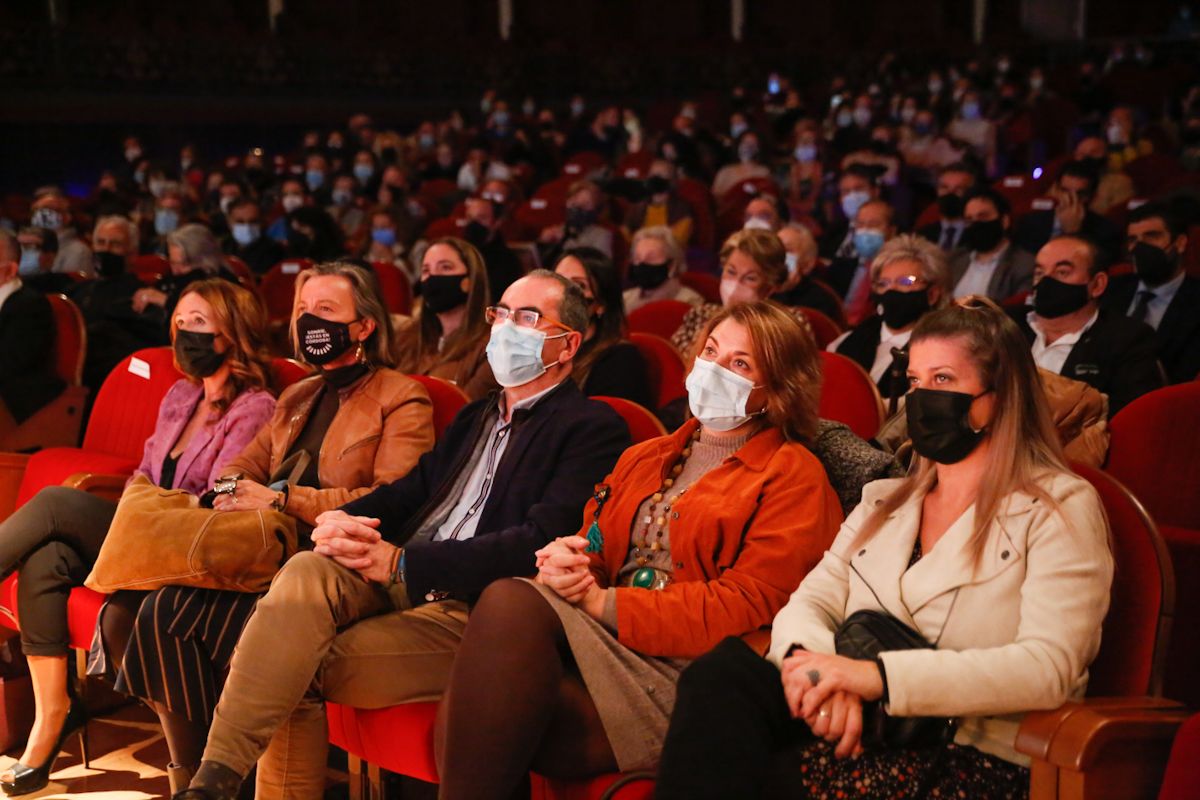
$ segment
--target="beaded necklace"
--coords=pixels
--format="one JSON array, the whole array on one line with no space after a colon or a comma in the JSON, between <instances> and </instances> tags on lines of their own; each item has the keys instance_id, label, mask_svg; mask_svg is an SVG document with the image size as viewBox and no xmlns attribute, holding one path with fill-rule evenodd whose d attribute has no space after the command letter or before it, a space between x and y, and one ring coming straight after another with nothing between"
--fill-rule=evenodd
<instances>
[{"instance_id":1,"label":"beaded necklace","mask_svg":"<svg viewBox=\"0 0 1200 800\"><path fill-rule=\"evenodd\" d=\"M662 541L666 527L667 517L671 509L671 504L662 505L666 494L673 486L676 478L682 473L686 461L690 456L694 445L700 437L702 427L697 427L659 488L651 497L651 505L646 515L641 519L640 543L635 535L633 543L635 562L641 568L633 577L633 586L647 585L653 582L654 570L645 566L653 554L663 550ZM687 491L686 486L671 502L677 502ZM652 525L657 527L651 542Z\"/></svg>"}]
</instances>

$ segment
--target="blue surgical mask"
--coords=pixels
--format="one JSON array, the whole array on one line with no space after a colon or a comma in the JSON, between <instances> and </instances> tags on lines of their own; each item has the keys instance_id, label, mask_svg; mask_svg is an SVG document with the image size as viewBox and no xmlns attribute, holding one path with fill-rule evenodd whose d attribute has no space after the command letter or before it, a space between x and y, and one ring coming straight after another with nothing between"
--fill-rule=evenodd
<instances>
[{"instance_id":1,"label":"blue surgical mask","mask_svg":"<svg viewBox=\"0 0 1200 800\"><path fill-rule=\"evenodd\" d=\"M874 258L884 244L885 238L883 232L871 229L861 229L854 232L853 241L859 257L864 261L869 261Z\"/></svg>"},{"instance_id":2,"label":"blue surgical mask","mask_svg":"<svg viewBox=\"0 0 1200 800\"><path fill-rule=\"evenodd\" d=\"M371 179L374 174L374 168L371 164L363 163L358 163L353 166L353 174L359 182L365 184Z\"/></svg>"},{"instance_id":3,"label":"blue surgical mask","mask_svg":"<svg viewBox=\"0 0 1200 800\"><path fill-rule=\"evenodd\" d=\"M817 147L812 144L798 144L794 150L794 155L797 161L806 162L811 162L816 160L817 156Z\"/></svg>"},{"instance_id":4,"label":"blue surgical mask","mask_svg":"<svg viewBox=\"0 0 1200 800\"><path fill-rule=\"evenodd\" d=\"M154 222L155 232L160 236L164 236L173 232L179 227L179 215L176 210L167 208L160 208L155 211Z\"/></svg>"},{"instance_id":5,"label":"blue surgical mask","mask_svg":"<svg viewBox=\"0 0 1200 800\"><path fill-rule=\"evenodd\" d=\"M374 242L384 246L391 247L396 244L396 231L391 228L376 228L371 230L371 237Z\"/></svg>"},{"instance_id":6,"label":"blue surgical mask","mask_svg":"<svg viewBox=\"0 0 1200 800\"><path fill-rule=\"evenodd\" d=\"M526 384L545 374L547 368L542 359L543 344L549 338L559 338L566 333L548 337L545 332L533 328L519 327L510 320L492 327L489 341L486 350L486 355L496 381L502 387L509 388Z\"/></svg>"},{"instance_id":7,"label":"blue surgical mask","mask_svg":"<svg viewBox=\"0 0 1200 800\"><path fill-rule=\"evenodd\" d=\"M962 105L961 114L962 118L966 120L975 120L980 118L980 105L976 102L967 102Z\"/></svg>"},{"instance_id":8,"label":"blue surgical mask","mask_svg":"<svg viewBox=\"0 0 1200 800\"><path fill-rule=\"evenodd\" d=\"M336 189L331 194L332 203L340 207L349 205L353 198L353 194L349 191L344 189Z\"/></svg>"},{"instance_id":9,"label":"blue surgical mask","mask_svg":"<svg viewBox=\"0 0 1200 800\"><path fill-rule=\"evenodd\" d=\"M306 183L310 191L315 191L323 185L324 181L324 173L320 170L307 170L305 174Z\"/></svg>"},{"instance_id":10,"label":"blue surgical mask","mask_svg":"<svg viewBox=\"0 0 1200 800\"><path fill-rule=\"evenodd\" d=\"M41 270L40 259L40 251L36 248L22 248L19 264L19 274L23 276L37 275Z\"/></svg>"},{"instance_id":11,"label":"blue surgical mask","mask_svg":"<svg viewBox=\"0 0 1200 800\"><path fill-rule=\"evenodd\" d=\"M232 226L232 235L234 240L242 247L247 247L259 239L261 233L261 229L259 225L254 223L234 223Z\"/></svg>"},{"instance_id":12,"label":"blue surgical mask","mask_svg":"<svg viewBox=\"0 0 1200 800\"><path fill-rule=\"evenodd\" d=\"M866 204L871 198L869 192L862 190L855 190L843 195L841 199L841 206L843 213L848 220L853 220L862 206Z\"/></svg>"}]
</instances>

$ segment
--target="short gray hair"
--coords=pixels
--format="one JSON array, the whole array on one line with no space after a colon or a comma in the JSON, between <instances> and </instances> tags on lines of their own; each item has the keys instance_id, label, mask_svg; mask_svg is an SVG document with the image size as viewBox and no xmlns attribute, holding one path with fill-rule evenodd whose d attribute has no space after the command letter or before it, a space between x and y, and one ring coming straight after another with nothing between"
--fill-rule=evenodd
<instances>
[{"instance_id":1,"label":"short gray hair","mask_svg":"<svg viewBox=\"0 0 1200 800\"><path fill-rule=\"evenodd\" d=\"M922 275L930 286L939 286L942 290L935 307L941 307L949 303L952 295L949 278L949 272L943 251L930 241L916 234L902 234L886 242L875 257L870 266L870 277L873 282L885 266L902 261L911 261L919 264Z\"/></svg>"},{"instance_id":2,"label":"short gray hair","mask_svg":"<svg viewBox=\"0 0 1200 800\"><path fill-rule=\"evenodd\" d=\"M649 239L661 242L665 248L673 265L682 265L684 257L683 251L669 227L660 225L643 227L634 234L630 247L630 252L633 252L640 241Z\"/></svg>"},{"instance_id":3,"label":"short gray hair","mask_svg":"<svg viewBox=\"0 0 1200 800\"><path fill-rule=\"evenodd\" d=\"M527 273L526 277L540 278L550 280L559 284L562 289L562 295L559 302L558 315L558 320L572 330L583 333L587 330L590 320L588 305L581 288L576 284L558 273L544 269L536 269Z\"/></svg>"},{"instance_id":4,"label":"short gray hair","mask_svg":"<svg viewBox=\"0 0 1200 800\"><path fill-rule=\"evenodd\" d=\"M125 257L130 258L139 254L139 233L137 225L124 215L106 215L98 218L93 229L93 241L101 228L106 226L113 225L121 226L125 229L128 242L128 250Z\"/></svg>"},{"instance_id":5,"label":"short gray hair","mask_svg":"<svg viewBox=\"0 0 1200 800\"><path fill-rule=\"evenodd\" d=\"M184 252L188 265L200 269L209 275L217 275L223 266L223 257L218 240L208 228L200 224L193 223L184 226L167 235L167 244L179 246Z\"/></svg>"}]
</instances>

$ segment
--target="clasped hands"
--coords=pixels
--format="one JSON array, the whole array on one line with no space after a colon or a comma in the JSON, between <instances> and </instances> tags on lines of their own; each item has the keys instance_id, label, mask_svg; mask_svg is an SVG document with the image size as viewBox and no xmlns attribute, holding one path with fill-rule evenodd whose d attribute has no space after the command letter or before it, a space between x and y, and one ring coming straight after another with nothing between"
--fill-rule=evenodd
<instances>
[{"instance_id":1,"label":"clasped hands","mask_svg":"<svg viewBox=\"0 0 1200 800\"><path fill-rule=\"evenodd\" d=\"M365 580L386 585L391 581L391 566L397 547L383 540L378 530L381 521L376 518L350 515L338 508L323 513L316 518L316 525L311 535L314 546L314 552L332 559L341 565L359 573Z\"/></svg>"},{"instance_id":2,"label":"clasped hands","mask_svg":"<svg viewBox=\"0 0 1200 800\"><path fill-rule=\"evenodd\" d=\"M535 552L538 573L535 580L551 589L567 602L580 607L590 616L597 619L602 615L606 591L599 587L589 569L590 559L584 551L589 541L581 536L574 535L558 538Z\"/></svg>"},{"instance_id":3,"label":"clasped hands","mask_svg":"<svg viewBox=\"0 0 1200 800\"><path fill-rule=\"evenodd\" d=\"M794 718L804 720L815 735L835 746L834 754L838 759L862 753L861 739L863 722L862 702L881 699L883 691L883 679L875 662L798 650L782 661L781 678L788 707Z\"/></svg>"}]
</instances>

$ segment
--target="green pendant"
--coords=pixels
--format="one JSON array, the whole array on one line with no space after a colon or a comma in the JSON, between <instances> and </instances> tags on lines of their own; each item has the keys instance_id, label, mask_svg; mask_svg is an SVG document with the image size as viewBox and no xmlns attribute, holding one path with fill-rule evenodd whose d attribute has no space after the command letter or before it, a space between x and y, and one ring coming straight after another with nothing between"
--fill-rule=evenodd
<instances>
[{"instance_id":1,"label":"green pendant","mask_svg":"<svg viewBox=\"0 0 1200 800\"><path fill-rule=\"evenodd\" d=\"M655 570L651 568L642 568L635 572L632 579L631 586L638 588L652 588L655 582Z\"/></svg>"},{"instance_id":2,"label":"green pendant","mask_svg":"<svg viewBox=\"0 0 1200 800\"><path fill-rule=\"evenodd\" d=\"M587 537L588 544L584 551L587 553L598 553L602 551L604 542L602 533L597 521L593 520L587 532Z\"/></svg>"}]
</instances>

